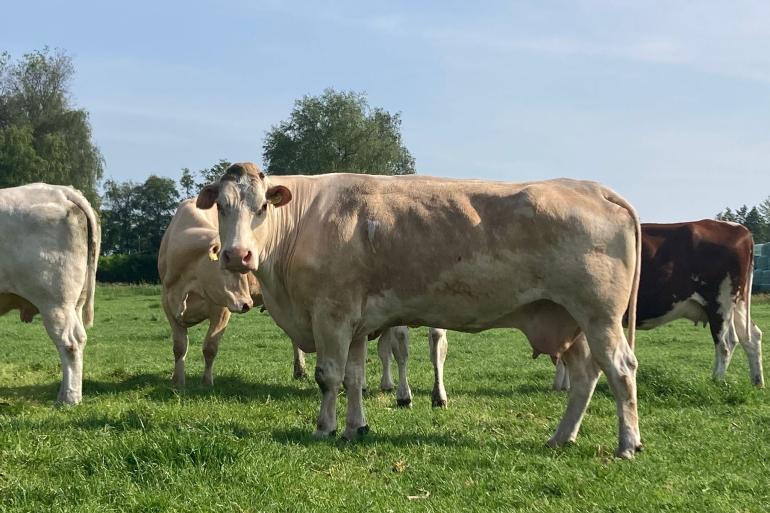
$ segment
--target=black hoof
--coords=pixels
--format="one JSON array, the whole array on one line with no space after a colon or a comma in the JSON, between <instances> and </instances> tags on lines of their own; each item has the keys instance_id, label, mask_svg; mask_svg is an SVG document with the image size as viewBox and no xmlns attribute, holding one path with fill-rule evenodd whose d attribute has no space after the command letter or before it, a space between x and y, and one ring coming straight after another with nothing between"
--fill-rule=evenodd
<instances>
[{"instance_id":1,"label":"black hoof","mask_svg":"<svg viewBox=\"0 0 770 513\"><path fill-rule=\"evenodd\" d=\"M297 373L295 372L293 375L294 379L299 380L307 379L308 375L306 372Z\"/></svg>"},{"instance_id":2,"label":"black hoof","mask_svg":"<svg viewBox=\"0 0 770 513\"><path fill-rule=\"evenodd\" d=\"M412 402L412 398L407 398L405 399L397 399L397 406L402 407L410 407Z\"/></svg>"},{"instance_id":3,"label":"black hoof","mask_svg":"<svg viewBox=\"0 0 770 513\"><path fill-rule=\"evenodd\" d=\"M432 405L433 407L442 408L446 408L447 406L447 401L442 399L443 400L434 400L432 401Z\"/></svg>"},{"instance_id":4,"label":"black hoof","mask_svg":"<svg viewBox=\"0 0 770 513\"><path fill-rule=\"evenodd\" d=\"M365 425L358 428L357 429L357 434L360 436L366 435L368 434L370 430L368 425Z\"/></svg>"},{"instance_id":5,"label":"black hoof","mask_svg":"<svg viewBox=\"0 0 770 513\"><path fill-rule=\"evenodd\" d=\"M327 435L331 438L333 438L337 436L337 429L333 430Z\"/></svg>"}]
</instances>

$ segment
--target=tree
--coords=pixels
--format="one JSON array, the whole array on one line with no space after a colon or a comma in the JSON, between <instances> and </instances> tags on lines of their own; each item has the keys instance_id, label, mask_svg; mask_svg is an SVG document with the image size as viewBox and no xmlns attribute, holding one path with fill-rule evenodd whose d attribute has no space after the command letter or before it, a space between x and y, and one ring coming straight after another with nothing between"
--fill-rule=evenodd
<instances>
[{"instance_id":1,"label":"tree","mask_svg":"<svg viewBox=\"0 0 770 513\"><path fill-rule=\"evenodd\" d=\"M68 88L75 71L71 58L63 52L45 49L24 55L15 63L7 52L0 53L0 187L16 186L34 181L71 185L81 190L94 205L98 206L96 187L103 174L103 158L92 140L91 130L87 111L73 107Z\"/></svg>"},{"instance_id":2,"label":"tree","mask_svg":"<svg viewBox=\"0 0 770 513\"><path fill-rule=\"evenodd\" d=\"M391 114L380 108L370 108L364 93L340 92L327 88L320 97L306 96L296 101L288 120L281 122L267 133L263 149L263 159L269 174L316 174L330 172L346 172L376 174L402 175L415 173L415 160L402 142L400 131L401 121L399 113Z\"/></svg>"},{"instance_id":3,"label":"tree","mask_svg":"<svg viewBox=\"0 0 770 513\"><path fill-rule=\"evenodd\" d=\"M182 175L179 180L182 195L184 200L185 199L191 198L196 194L198 190L194 177L189 168L182 168Z\"/></svg>"},{"instance_id":4,"label":"tree","mask_svg":"<svg viewBox=\"0 0 770 513\"><path fill-rule=\"evenodd\" d=\"M198 184L198 189L199 189L208 184L216 182L220 179L224 172L232 163L225 159L220 159L219 162L209 168L201 169L198 173L202 180L202 182Z\"/></svg>"},{"instance_id":5,"label":"tree","mask_svg":"<svg viewBox=\"0 0 770 513\"><path fill-rule=\"evenodd\" d=\"M766 226L757 208L758 207L752 207L746 215L742 224L752 232L754 240L758 242L764 241L765 237Z\"/></svg>"},{"instance_id":6,"label":"tree","mask_svg":"<svg viewBox=\"0 0 770 513\"><path fill-rule=\"evenodd\" d=\"M131 182L118 183L113 180L106 180L103 198L102 221L102 249L105 254L123 253L127 254L144 253L157 254L163 234L173 215L178 203L179 197L174 180L151 175L142 185Z\"/></svg>"}]
</instances>

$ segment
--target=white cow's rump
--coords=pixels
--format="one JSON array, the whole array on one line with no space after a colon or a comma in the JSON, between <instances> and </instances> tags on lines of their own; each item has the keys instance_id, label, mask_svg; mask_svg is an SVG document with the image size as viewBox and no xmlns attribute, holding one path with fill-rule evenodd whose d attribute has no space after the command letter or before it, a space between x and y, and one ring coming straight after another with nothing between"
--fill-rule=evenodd
<instances>
[{"instance_id":1,"label":"white cow's rump","mask_svg":"<svg viewBox=\"0 0 770 513\"><path fill-rule=\"evenodd\" d=\"M323 395L315 436L336 434L336 399L343 380L348 394L345 438L351 439L367 431L361 396L367 335L391 326L424 325L471 332L497 327L521 328L536 351L554 356L564 354L568 365L581 375L580 387L573 387L566 412L550 443L558 446L574 439L602 368L616 398L619 421L619 457L631 457L640 446L635 377L637 363L632 351L634 322L627 343L621 321L626 308L634 313L639 272L639 222L633 209L613 191L594 183L564 180L519 184L453 180L424 177L384 177L338 174L304 177L264 177L252 163L232 165L218 184L206 185L197 199L199 208L219 207L223 267L236 272L255 272L263 288L265 304L275 321L305 351L317 350L316 380ZM591 351L577 343L580 332L585 332Z\"/></svg>"},{"instance_id":2,"label":"white cow's rump","mask_svg":"<svg viewBox=\"0 0 770 513\"><path fill-rule=\"evenodd\" d=\"M89 203L81 193L70 187L37 183L24 186L0 190L0 237L3 247L0 257L0 316L12 309L19 309L21 321L30 322L35 314L40 313L47 332L56 346L61 358L63 377L57 398L60 403L77 404L82 398L83 353L87 338L85 328L93 325L95 277L100 247L100 229L98 221Z\"/></svg>"}]
</instances>

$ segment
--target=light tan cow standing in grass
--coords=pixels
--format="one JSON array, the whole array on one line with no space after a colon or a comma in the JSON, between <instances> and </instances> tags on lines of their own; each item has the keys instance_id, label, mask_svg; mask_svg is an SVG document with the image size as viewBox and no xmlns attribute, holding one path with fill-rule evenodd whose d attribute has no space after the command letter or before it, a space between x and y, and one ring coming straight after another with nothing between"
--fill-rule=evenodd
<instances>
[{"instance_id":1,"label":"light tan cow standing in grass","mask_svg":"<svg viewBox=\"0 0 770 513\"><path fill-rule=\"evenodd\" d=\"M87 339L85 328L93 326L95 278L101 239L99 222L88 201L80 192L70 187L37 183L28 185L0 190L0 239L2 246L0 253L0 316L12 309L19 309L22 322L30 322L37 313L41 315L46 331L58 349L62 365L63 377L57 397L58 403L77 404L82 400L83 355Z\"/></svg>"},{"instance_id":2,"label":"light tan cow standing in grass","mask_svg":"<svg viewBox=\"0 0 770 513\"><path fill-rule=\"evenodd\" d=\"M171 327L174 346L175 365L172 380L176 386L185 386L185 360L188 347L188 329L208 319L209 327L204 339L203 350L205 363L203 385L213 386L213 363L231 314L248 312L253 306L262 306L262 298L259 285L253 274L237 275L222 269L216 260L219 250L218 220L216 210L205 211L196 208L194 200L187 200L180 204L162 239L158 260L158 268L162 286L162 305ZM295 345L294 352L294 377L306 376L304 355Z\"/></svg>"},{"instance_id":3,"label":"light tan cow standing in grass","mask_svg":"<svg viewBox=\"0 0 770 513\"><path fill-rule=\"evenodd\" d=\"M361 399L367 336L390 326L438 326L473 333L498 326L522 329L536 352L563 356L573 381L565 414L549 444L555 447L574 440L600 374L603 370L616 400L619 427L618 456L631 458L641 446L636 397L636 359L623 331L622 318L627 308L634 314L639 275L640 231L638 218L632 207L616 193L596 183L564 179L520 184L421 177L391 177L349 174L265 177L253 163L231 165L219 182L203 187L196 204L205 210L218 204L222 266L239 273L254 272L261 284L264 301L274 320L303 351L317 351L315 377L323 396L315 436L324 437L336 434L336 399L343 379L347 390L346 440L368 432ZM628 339L633 343L635 323L631 320ZM582 331L587 334L587 343L576 343Z\"/></svg>"}]
</instances>

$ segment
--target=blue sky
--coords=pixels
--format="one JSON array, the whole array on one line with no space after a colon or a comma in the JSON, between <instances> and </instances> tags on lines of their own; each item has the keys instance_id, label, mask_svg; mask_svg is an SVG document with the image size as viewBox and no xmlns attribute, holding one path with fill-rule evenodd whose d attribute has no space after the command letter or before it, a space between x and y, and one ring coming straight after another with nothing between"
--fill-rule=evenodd
<instances>
[{"instance_id":1,"label":"blue sky","mask_svg":"<svg viewBox=\"0 0 770 513\"><path fill-rule=\"evenodd\" d=\"M674 221L710 217L726 205L757 204L770 194L770 2L648 2L644 1L502 2L335 2L313 1L220 2L136 1L116 5L111 2L28 1L5 4L0 19L0 47L16 56L45 45L64 49L73 56L77 74L72 86L74 102L90 112L94 136L106 159L106 177L141 180L151 173L178 178L181 167L200 169L221 159L261 161L264 132L287 116L296 98L320 92L326 87L367 92L371 104L402 113L404 139L422 174L520 181L565 176L597 180L611 186L635 204L643 221Z\"/></svg>"}]
</instances>

